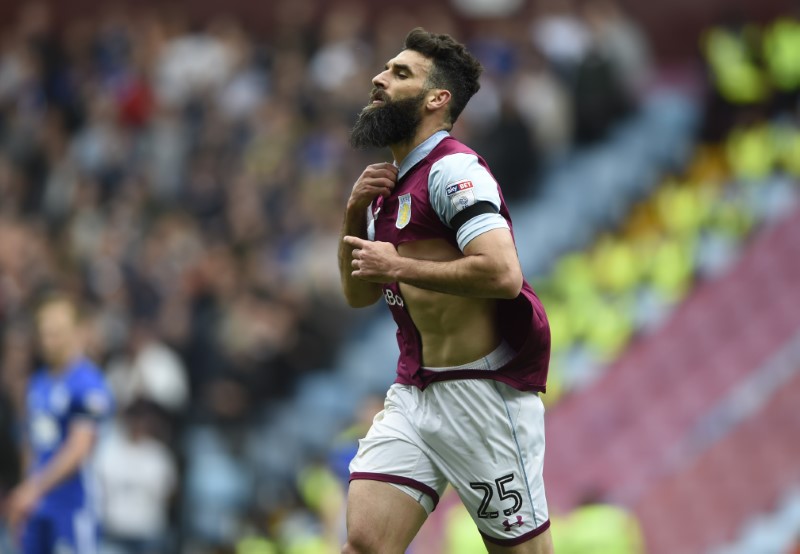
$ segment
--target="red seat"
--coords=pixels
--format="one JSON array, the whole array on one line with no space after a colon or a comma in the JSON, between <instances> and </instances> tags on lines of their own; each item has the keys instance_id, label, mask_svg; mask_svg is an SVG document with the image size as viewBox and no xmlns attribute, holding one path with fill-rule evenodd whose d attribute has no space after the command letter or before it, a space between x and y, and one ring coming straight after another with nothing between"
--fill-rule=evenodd
<instances>
[{"instance_id":1,"label":"red seat","mask_svg":"<svg viewBox=\"0 0 800 554\"><path fill-rule=\"evenodd\" d=\"M732 539L749 516L758 511L768 509L787 484L800 482L800 379L796 378L776 392L755 415L723 433L715 444L688 442L719 404L768 363L800 330L800 210L793 217L764 230L750 244L729 273L712 282L701 283L658 332L641 338L590 387L577 393L548 413L548 451L546 459L549 498L562 510L573 506L587 489L608 490L612 496L634 506L643 523L650 552L701 552L723 539Z\"/></svg>"}]
</instances>

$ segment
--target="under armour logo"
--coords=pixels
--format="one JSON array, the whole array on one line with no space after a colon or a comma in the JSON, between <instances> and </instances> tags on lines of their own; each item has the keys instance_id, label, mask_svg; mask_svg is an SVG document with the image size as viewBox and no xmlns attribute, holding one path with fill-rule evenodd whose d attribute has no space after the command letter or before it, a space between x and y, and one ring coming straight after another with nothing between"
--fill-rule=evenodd
<instances>
[{"instance_id":1,"label":"under armour logo","mask_svg":"<svg viewBox=\"0 0 800 554\"><path fill-rule=\"evenodd\" d=\"M512 526L516 525L517 526L521 527L523 524L523 520L522 516L518 515L516 517L516 522L511 522L507 519L502 523L505 527L504 531L508 532L511 531Z\"/></svg>"}]
</instances>

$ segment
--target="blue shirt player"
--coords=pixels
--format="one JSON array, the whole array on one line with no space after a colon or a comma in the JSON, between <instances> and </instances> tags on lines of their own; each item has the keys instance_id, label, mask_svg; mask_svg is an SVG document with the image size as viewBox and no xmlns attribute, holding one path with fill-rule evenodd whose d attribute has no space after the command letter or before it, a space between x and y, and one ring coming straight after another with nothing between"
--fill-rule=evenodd
<instances>
[{"instance_id":1,"label":"blue shirt player","mask_svg":"<svg viewBox=\"0 0 800 554\"><path fill-rule=\"evenodd\" d=\"M20 538L23 554L95 554L98 530L91 503L86 466L96 440L98 424L112 413L112 398L100 370L82 354L79 323L75 305L66 296L49 297L37 310L37 327L44 366L35 373L29 381L27 393L26 457L27 477L12 493L9 504L9 522Z\"/></svg>"}]
</instances>

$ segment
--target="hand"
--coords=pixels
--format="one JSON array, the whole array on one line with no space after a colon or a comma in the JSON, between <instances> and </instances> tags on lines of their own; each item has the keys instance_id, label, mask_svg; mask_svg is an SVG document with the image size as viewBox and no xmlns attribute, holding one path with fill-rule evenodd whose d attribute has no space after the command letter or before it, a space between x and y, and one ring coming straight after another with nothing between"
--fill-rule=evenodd
<instances>
[{"instance_id":1,"label":"hand","mask_svg":"<svg viewBox=\"0 0 800 554\"><path fill-rule=\"evenodd\" d=\"M394 273L401 259L395 247L390 243L364 240L353 236L345 236L342 241L353 248L352 255L352 265L354 269L351 274L355 278L375 283L389 283L398 281Z\"/></svg>"},{"instance_id":2,"label":"hand","mask_svg":"<svg viewBox=\"0 0 800 554\"><path fill-rule=\"evenodd\" d=\"M13 531L18 531L28 518L41 499L41 493L37 485L33 481L29 480L21 484L13 490L8 501L7 512L9 528Z\"/></svg>"},{"instance_id":3,"label":"hand","mask_svg":"<svg viewBox=\"0 0 800 554\"><path fill-rule=\"evenodd\" d=\"M361 211L367 208L374 199L379 196L388 197L397 182L398 169L392 163L379 163L367 166L354 185L348 203L348 207Z\"/></svg>"}]
</instances>

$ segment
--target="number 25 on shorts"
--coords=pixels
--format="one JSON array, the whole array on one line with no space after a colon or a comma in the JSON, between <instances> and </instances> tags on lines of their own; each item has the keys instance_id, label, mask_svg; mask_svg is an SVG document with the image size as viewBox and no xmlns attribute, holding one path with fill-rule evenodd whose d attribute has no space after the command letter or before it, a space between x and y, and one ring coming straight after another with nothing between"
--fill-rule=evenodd
<instances>
[{"instance_id":1,"label":"number 25 on shorts","mask_svg":"<svg viewBox=\"0 0 800 554\"><path fill-rule=\"evenodd\" d=\"M512 506L503 510L503 515L510 516L519 511L522 507L522 496L517 490L506 489L505 485L513 481L514 478L513 473L505 476L495 479L494 487L490 483L482 482L471 482L470 487L475 490L480 490L483 494L483 498L478 509L477 516L482 519L489 518L493 519L499 517L498 511L490 511L490 507L494 492L494 488L497 488L498 495L501 501L512 499L514 502Z\"/></svg>"}]
</instances>

